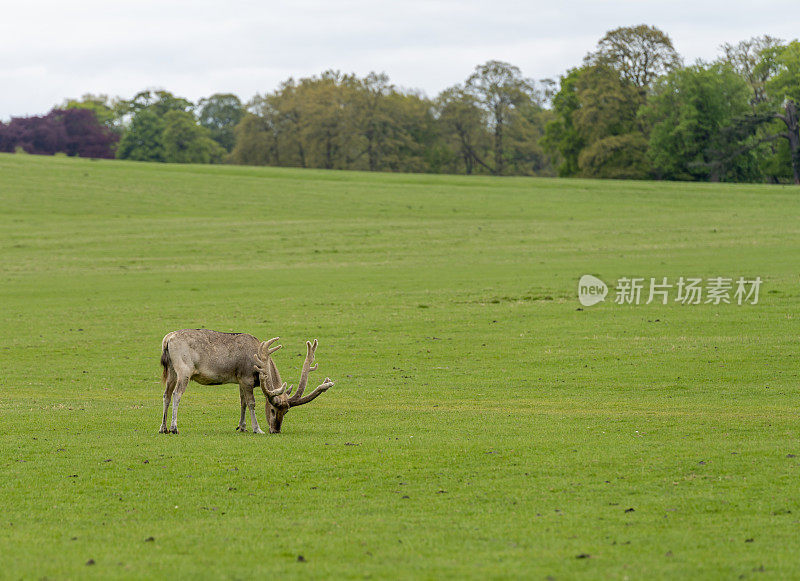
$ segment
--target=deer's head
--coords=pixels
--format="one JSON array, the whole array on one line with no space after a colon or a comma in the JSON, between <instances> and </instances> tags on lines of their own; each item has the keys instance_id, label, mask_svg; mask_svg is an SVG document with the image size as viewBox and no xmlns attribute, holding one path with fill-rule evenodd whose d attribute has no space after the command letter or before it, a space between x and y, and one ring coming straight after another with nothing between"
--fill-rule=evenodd
<instances>
[{"instance_id":1,"label":"deer's head","mask_svg":"<svg viewBox=\"0 0 800 581\"><path fill-rule=\"evenodd\" d=\"M309 372L317 370L317 366L314 362L314 356L318 344L316 338L313 343L307 341L307 355L303 365L297 390L292 396L292 387L281 381L280 375L270 355L283 346L270 347L279 339L277 337L261 343L258 352L255 356L256 362L255 369L259 375L259 382L266 399L265 411L269 425L269 433L280 433L283 418L289 409L310 402L335 384L328 378L310 394L304 397L303 395L307 382Z\"/></svg>"}]
</instances>

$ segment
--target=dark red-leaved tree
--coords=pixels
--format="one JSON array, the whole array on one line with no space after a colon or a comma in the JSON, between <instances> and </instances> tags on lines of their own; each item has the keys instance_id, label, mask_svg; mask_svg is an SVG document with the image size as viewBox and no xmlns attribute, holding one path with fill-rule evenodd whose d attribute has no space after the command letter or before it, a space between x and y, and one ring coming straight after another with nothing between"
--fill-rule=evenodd
<instances>
[{"instance_id":1,"label":"dark red-leaved tree","mask_svg":"<svg viewBox=\"0 0 800 581\"><path fill-rule=\"evenodd\" d=\"M54 123L45 116L34 116L23 118L13 118L3 129L3 151L12 152L20 148L31 154L52 154L63 150L63 146L65 139L65 134L63 126Z\"/></svg>"},{"instance_id":2,"label":"dark red-leaved tree","mask_svg":"<svg viewBox=\"0 0 800 581\"><path fill-rule=\"evenodd\" d=\"M38 116L14 118L7 124L0 124L0 152L13 152L20 148L29 154L52 155L60 152L72 156L95 158L113 158L118 136L96 120L94 112L86 109L55 109L44 116Z\"/></svg>"}]
</instances>

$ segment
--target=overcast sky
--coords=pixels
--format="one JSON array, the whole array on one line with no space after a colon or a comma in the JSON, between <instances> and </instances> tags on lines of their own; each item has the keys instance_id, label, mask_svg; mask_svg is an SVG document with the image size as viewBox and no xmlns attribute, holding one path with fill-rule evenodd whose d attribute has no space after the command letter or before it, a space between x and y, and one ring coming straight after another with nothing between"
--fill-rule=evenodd
<instances>
[{"instance_id":1,"label":"overcast sky","mask_svg":"<svg viewBox=\"0 0 800 581\"><path fill-rule=\"evenodd\" d=\"M408 0L387 2L360 0L275 2L242 0L204 1L31 0L5 3L0 14L0 118L47 112L54 105L89 92L129 97L144 88L161 87L193 100L218 92L234 92L247 101L252 95L274 90L285 78L315 75L329 68L363 75L371 71L386 72L397 86L420 89L432 97L442 89L464 80L476 65L494 58L516 64L528 78L555 78L580 62L607 30L620 26L651 24L668 33L686 62L717 57L719 44L766 34L789 40L800 36L800 3L796 0L692 0L581 0L573 2L496 0Z\"/></svg>"}]
</instances>

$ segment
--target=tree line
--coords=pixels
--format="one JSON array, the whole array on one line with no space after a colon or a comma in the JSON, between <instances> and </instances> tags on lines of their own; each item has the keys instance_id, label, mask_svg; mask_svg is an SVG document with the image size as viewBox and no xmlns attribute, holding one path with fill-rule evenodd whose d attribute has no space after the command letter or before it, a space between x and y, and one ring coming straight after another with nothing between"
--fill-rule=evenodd
<instances>
[{"instance_id":1,"label":"tree line","mask_svg":"<svg viewBox=\"0 0 800 581\"><path fill-rule=\"evenodd\" d=\"M144 90L129 100L90 95L63 103L44 116L13 119L0 127L0 150L181 163L223 163L354 170L440 173L790 183L800 184L800 43L764 36L722 46L717 60L685 65L668 35L654 27L642 25L609 30L580 64L557 80L531 80L509 63L492 61L479 65L467 79L433 97L396 87L385 74L370 73L364 77L332 71L301 79L288 79L272 92L256 95L245 104L234 94L216 94L195 103L164 90Z\"/></svg>"}]
</instances>

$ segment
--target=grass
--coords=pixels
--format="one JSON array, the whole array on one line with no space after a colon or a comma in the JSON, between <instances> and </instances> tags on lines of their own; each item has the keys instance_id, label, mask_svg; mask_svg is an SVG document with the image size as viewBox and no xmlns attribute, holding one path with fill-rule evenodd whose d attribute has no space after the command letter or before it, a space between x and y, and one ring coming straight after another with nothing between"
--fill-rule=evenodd
<instances>
[{"instance_id":1,"label":"grass","mask_svg":"<svg viewBox=\"0 0 800 581\"><path fill-rule=\"evenodd\" d=\"M800 467L797 328L800 190L792 187L374 174L264 168L159 165L0 155L0 475L0 577L13 579L314 577L319 578L788 578L800 576ZM320 338L314 381L330 375L337 385L312 403L287 414L281 435L238 435L238 387L190 385L182 402L178 436L161 436L160 340L169 330L200 327L283 338L276 361L285 379L297 381L306 339ZM610 301L580 310L576 280L587 272L612 284L621 276L761 276L764 280L758 305L617 305Z\"/></svg>"}]
</instances>

